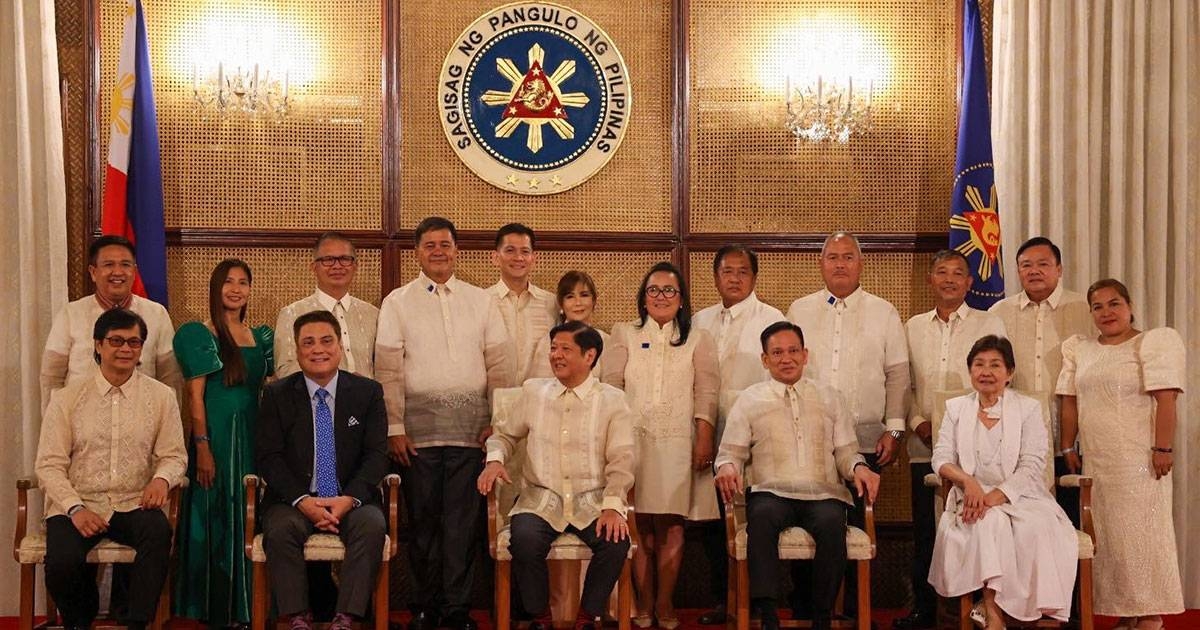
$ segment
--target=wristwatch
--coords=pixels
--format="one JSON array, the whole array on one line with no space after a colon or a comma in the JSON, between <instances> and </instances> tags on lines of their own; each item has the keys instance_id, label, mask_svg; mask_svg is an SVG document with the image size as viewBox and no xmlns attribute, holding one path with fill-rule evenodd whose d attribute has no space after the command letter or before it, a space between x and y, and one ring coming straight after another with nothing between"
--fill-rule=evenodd
<instances>
[{"instance_id":1,"label":"wristwatch","mask_svg":"<svg viewBox=\"0 0 1200 630\"><path fill-rule=\"evenodd\" d=\"M904 435L904 431L898 430L891 430L887 432L893 439L898 440L902 439Z\"/></svg>"},{"instance_id":2,"label":"wristwatch","mask_svg":"<svg viewBox=\"0 0 1200 630\"><path fill-rule=\"evenodd\" d=\"M86 507L82 504L76 504L67 510L67 517L73 517L77 513Z\"/></svg>"},{"instance_id":3,"label":"wristwatch","mask_svg":"<svg viewBox=\"0 0 1200 630\"><path fill-rule=\"evenodd\" d=\"M201 435L197 434L192 436L192 439L194 443L198 444L202 442L211 442L209 435Z\"/></svg>"}]
</instances>

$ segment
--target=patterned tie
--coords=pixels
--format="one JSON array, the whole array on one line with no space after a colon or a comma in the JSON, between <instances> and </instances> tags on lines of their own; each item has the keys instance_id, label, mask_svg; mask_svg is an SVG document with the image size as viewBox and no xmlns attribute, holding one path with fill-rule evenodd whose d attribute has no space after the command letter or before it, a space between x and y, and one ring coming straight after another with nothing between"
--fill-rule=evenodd
<instances>
[{"instance_id":1,"label":"patterned tie","mask_svg":"<svg viewBox=\"0 0 1200 630\"><path fill-rule=\"evenodd\" d=\"M315 439L316 487L317 495L323 497L333 497L339 494L337 475L333 417L330 408L326 402L329 392L323 388L319 388L316 393L317 397L315 428Z\"/></svg>"}]
</instances>

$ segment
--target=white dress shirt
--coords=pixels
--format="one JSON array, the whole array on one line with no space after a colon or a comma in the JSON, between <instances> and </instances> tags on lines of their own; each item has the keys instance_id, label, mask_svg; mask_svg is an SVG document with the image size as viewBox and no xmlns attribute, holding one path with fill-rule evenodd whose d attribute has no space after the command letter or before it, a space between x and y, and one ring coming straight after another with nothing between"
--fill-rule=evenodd
<instances>
[{"instance_id":1,"label":"white dress shirt","mask_svg":"<svg viewBox=\"0 0 1200 630\"><path fill-rule=\"evenodd\" d=\"M970 373L966 361L971 348L978 339L987 335L1005 336L1005 328L1000 318L991 313L970 308L964 301L944 322L938 315L936 309L912 317L905 324L910 363L912 390L908 415L908 426L911 431L925 421L934 422L933 418L936 393L961 395L971 388ZM929 463L931 449L913 432L908 439L909 463Z\"/></svg>"},{"instance_id":2,"label":"white dress shirt","mask_svg":"<svg viewBox=\"0 0 1200 630\"><path fill-rule=\"evenodd\" d=\"M760 335L765 328L786 318L782 312L774 307L764 303L752 292L747 298L728 308L719 303L708 307L696 313L692 320L694 328L707 330L716 343L722 390L741 390L769 378L769 373L763 365Z\"/></svg>"},{"instance_id":3,"label":"white dress shirt","mask_svg":"<svg viewBox=\"0 0 1200 630\"><path fill-rule=\"evenodd\" d=\"M557 321L558 309L555 295L532 284L519 294L513 291L501 280L487 289L495 298L514 349L510 356L508 371L515 376L511 386L520 386L526 379L531 377L531 368L538 343L546 336Z\"/></svg>"},{"instance_id":4,"label":"white dress shirt","mask_svg":"<svg viewBox=\"0 0 1200 630\"><path fill-rule=\"evenodd\" d=\"M478 447L478 435L490 422L489 392L512 381L507 369L511 344L496 302L490 292L452 277L440 286L422 273L415 280L391 292L382 302L376 339L376 376L383 386L389 421L389 436L407 435L417 448L439 446Z\"/></svg>"},{"instance_id":5,"label":"white dress shirt","mask_svg":"<svg viewBox=\"0 0 1200 630\"><path fill-rule=\"evenodd\" d=\"M787 313L788 319L802 328L809 357L805 373L820 384L831 386L842 395L854 419L860 453L873 452L885 429L904 431L906 414L904 401L909 389L908 355L903 326L897 311L889 302L859 288L844 299L838 299L825 289L797 299Z\"/></svg>"}]
</instances>

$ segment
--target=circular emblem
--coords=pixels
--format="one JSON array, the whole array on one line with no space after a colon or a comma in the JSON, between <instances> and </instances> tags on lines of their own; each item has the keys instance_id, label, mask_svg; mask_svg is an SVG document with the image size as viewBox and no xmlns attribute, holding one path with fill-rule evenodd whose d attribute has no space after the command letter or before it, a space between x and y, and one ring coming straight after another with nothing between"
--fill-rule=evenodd
<instances>
[{"instance_id":1,"label":"circular emblem","mask_svg":"<svg viewBox=\"0 0 1200 630\"><path fill-rule=\"evenodd\" d=\"M519 2L498 7L482 15L463 31L445 58L439 81L439 108L443 129L456 154L475 174L494 186L519 194L540 195L559 193L581 184L606 165L620 145L628 126L631 101L627 68L621 55L606 33L585 16L570 8L547 2Z\"/></svg>"}]
</instances>

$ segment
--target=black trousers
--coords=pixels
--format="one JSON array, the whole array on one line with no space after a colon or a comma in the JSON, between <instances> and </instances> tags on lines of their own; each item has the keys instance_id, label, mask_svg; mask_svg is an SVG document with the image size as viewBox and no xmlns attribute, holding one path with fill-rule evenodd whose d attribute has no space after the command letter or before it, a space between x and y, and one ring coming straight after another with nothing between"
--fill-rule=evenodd
<instances>
[{"instance_id":1,"label":"black trousers","mask_svg":"<svg viewBox=\"0 0 1200 630\"><path fill-rule=\"evenodd\" d=\"M718 490L718 505L720 517L717 521L709 521L701 523L702 533L702 543L705 554L708 561L711 595L716 601L718 605L725 605L728 575L728 557L724 501Z\"/></svg>"},{"instance_id":2,"label":"black trousers","mask_svg":"<svg viewBox=\"0 0 1200 630\"><path fill-rule=\"evenodd\" d=\"M813 620L826 620L830 617L837 593L845 573L847 561L846 530L847 515L846 504L834 499L807 501L783 498L767 492L751 492L747 498L747 556L750 579L750 596L754 599L775 599L778 591L778 541L780 533L790 527L802 527L814 538L816 548L814 559L807 563L812 570L807 591L797 587L792 597L801 597L809 593Z\"/></svg>"},{"instance_id":3,"label":"black trousers","mask_svg":"<svg viewBox=\"0 0 1200 630\"><path fill-rule=\"evenodd\" d=\"M792 607L794 615L800 618L811 618L816 611L809 609L807 600L795 596L813 589L813 563L808 561L798 561L793 563L792 570L793 590ZM857 618L857 563L849 563L844 572L845 581L844 606L844 614L852 618ZM855 504L848 517L849 524L860 529L865 527L865 506L863 497L859 497L853 483L847 483ZM879 473L878 456L874 453L861 453L868 465L874 472ZM897 447L903 448L903 443Z\"/></svg>"},{"instance_id":4,"label":"black trousers","mask_svg":"<svg viewBox=\"0 0 1200 630\"><path fill-rule=\"evenodd\" d=\"M303 554L303 547L308 537L316 531L313 525L297 508L283 504L273 504L266 508L263 517L263 544L277 609L280 615L292 615L310 610L308 573ZM348 512L342 519L338 528L340 537L345 547L345 554L340 568L336 611L361 617L365 616L373 594L377 573L382 562L383 544L387 526L381 507L371 504L365 504Z\"/></svg>"},{"instance_id":5,"label":"black trousers","mask_svg":"<svg viewBox=\"0 0 1200 630\"><path fill-rule=\"evenodd\" d=\"M476 555L479 550L484 500L476 488L476 480L482 470L484 453L478 448L446 447L421 448L409 467L401 467L402 485L412 538L409 547L410 562L414 576L412 610L416 612L440 613L444 618L468 614L475 573Z\"/></svg>"},{"instance_id":6,"label":"black trousers","mask_svg":"<svg viewBox=\"0 0 1200 630\"><path fill-rule=\"evenodd\" d=\"M1079 500L1080 492L1078 488L1067 488L1057 487L1055 490L1056 500L1073 524L1078 530L1080 523L1080 511ZM1066 464L1065 458L1057 455L1054 459L1054 473L1056 479L1062 476L1070 473Z\"/></svg>"},{"instance_id":7,"label":"black trousers","mask_svg":"<svg viewBox=\"0 0 1200 630\"><path fill-rule=\"evenodd\" d=\"M936 533L936 523L934 508L936 489L924 486L924 475L933 472L930 463L914 463L910 465L911 481L911 503L914 543L914 553L911 568L911 580L913 595L913 611L928 615L932 618L936 614L937 602L937 595L928 579Z\"/></svg>"},{"instance_id":8,"label":"black trousers","mask_svg":"<svg viewBox=\"0 0 1200 630\"><path fill-rule=\"evenodd\" d=\"M48 591L58 606L66 626L88 626L96 617L99 601L96 579L96 565L85 563L88 552L104 538L136 549L136 558L132 565L131 575L136 576L127 587L128 603L121 622L125 624L146 624L152 619L167 575L172 532L165 514L160 510L138 510L127 512L115 512L110 519L107 533L84 538L67 516L54 516L46 520L47 546L45 560L45 579Z\"/></svg>"},{"instance_id":9,"label":"black trousers","mask_svg":"<svg viewBox=\"0 0 1200 630\"><path fill-rule=\"evenodd\" d=\"M512 569L516 581L520 586L520 595L524 609L536 615L547 613L549 605L549 572L546 558L553 542L560 535L544 519L532 513L522 513L512 517L510 549L512 556ZM606 608L606 603L620 575L630 547L629 538L616 543L597 536L595 530L596 520L584 528L579 529L569 525L564 532L575 534L591 549L593 555L587 570L580 605L581 611L591 617L601 616Z\"/></svg>"}]
</instances>

